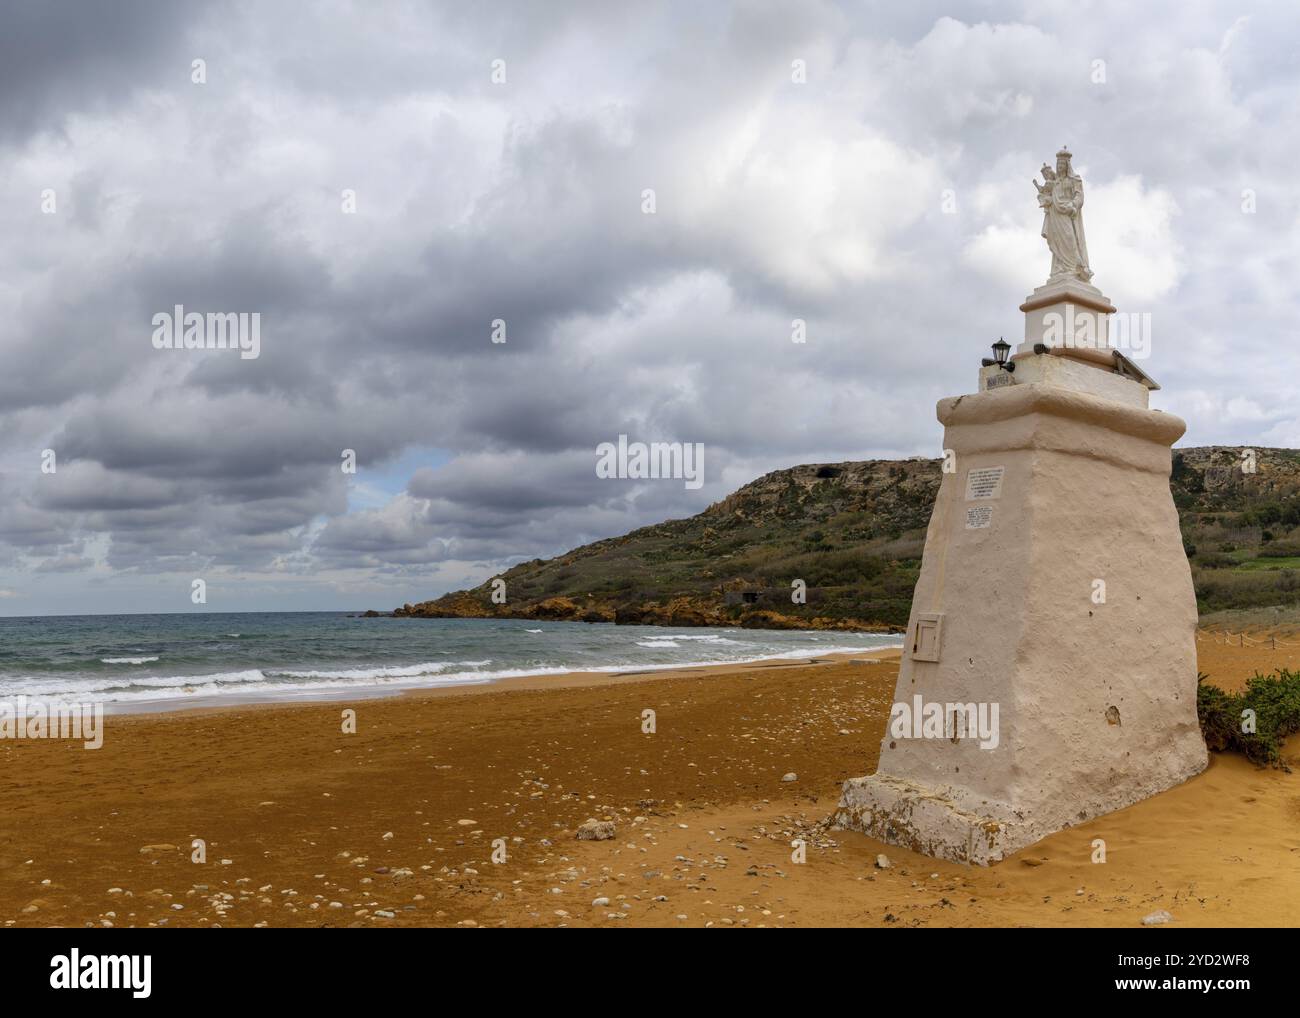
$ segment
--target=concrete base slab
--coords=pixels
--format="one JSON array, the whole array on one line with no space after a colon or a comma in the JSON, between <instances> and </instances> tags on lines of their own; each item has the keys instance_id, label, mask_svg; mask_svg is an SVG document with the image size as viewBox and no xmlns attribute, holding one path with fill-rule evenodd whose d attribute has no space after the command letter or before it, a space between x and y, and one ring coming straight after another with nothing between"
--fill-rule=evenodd
<instances>
[{"instance_id":1,"label":"concrete base slab","mask_svg":"<svg viewBox=\"0 0 1300 1018\"><path fill-rule=\"evenodd\" d=\"M1027 831L1024 824L1012 818L1010 809L986 804L983 812L965 808L948 794L902 779L880 774L846 781L834 823L840 828L864 833L880 841L933 857L961 863L987 865L1039 839L1041 834Z\"/></svg>"}]
</instances>

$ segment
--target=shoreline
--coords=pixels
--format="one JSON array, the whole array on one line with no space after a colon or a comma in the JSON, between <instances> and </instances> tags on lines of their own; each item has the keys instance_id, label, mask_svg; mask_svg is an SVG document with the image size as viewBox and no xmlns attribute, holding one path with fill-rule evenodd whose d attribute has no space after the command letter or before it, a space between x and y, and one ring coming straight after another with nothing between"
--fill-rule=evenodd
<instances>
[{"instance_id":1,"label":"shoreline","mask_svg":"<svg viewBox=\"0 0 1300 1018\"><path fill-rule=\"evenodd\" d=\"M791 652L727 662L705 662L549 671L543 670L476 681L471 678L442 685L404 684L343 686L339 688L281 693L268 689L200 696L193 699L172 698L104 702L104 716L116 718L196 713L217 713L251 708L290 707L468 694L511 689L563 689L614 684L622 679L722 675L750 669L801 665L814 662L839 663L860 658L896 659L902 652L900 644L823 653ZM1201 670L1209 669L1209 681L1228 692L1240 692L1251 671L1269 675L1276 668L1300 669L1300 630L1288 625L1277 628L1248 625L1228 633L1219 621L1197 627L1196 638ZM55 702L50 698L22 694L30 700ZM873 633L865 635L886 636L895 634Z\"/></svg>"},{"instance_id":2,"label":"shoreline","mask_svg":"<svg viewBox=\"0 0 1300 1018\"><path fill-rule=\"evenodd\" d=\"M478 681L468 680L442 685L417 685L353 686L278 695L272 690L201 697L194 700L165 699L105 704L105 717L151 716L193 712L216 712L253 707L286 707L336 703L353 700L365 702L431 695L438 696L478 693L499 689L559 689L611 684L626 678L722 675L752 668L768 668L817 660L834 664L859 658L896 659L902 652L902 641L895 645L808 655L788 653L728 662L692 662L668 665L641 665L613 670L576 669L559 672L541 671ZM1275 629L1247 625L1226 640L1220 623L1209 623L1197 628L1196 638L1201 670L1208 672L1209 681L1228 692L1240 692L1252 671L1268 674L1277 668L1300 670L1300 631L1288 625ZM1255 636L1259 633L1275 633L1275 644ZM1236 643L1244 631L1247 640Z\"/></svg>"},{"instance_id":3,"label":"shoreline","mask_svg":"<svg viewBox=\"0 0 1300 1018\"><path fill-rule=\"evenodd\" d=\"M502 690L537 690L586 688L607 685L624 685L616 680L632 678L646 680L723 675L754 669L810 666L821 663L845 663L859 659L874 661L891 660L901 655L901 645L794 657L778 656L723 663L687 663L679 665L641 666L626 671L576 670L550 673L542 672L436 686L351 686L340 690L278 696L272 694L245 696L237 694L186 701L171 700L139 701L123 704L105 703L105 718L152 717L172 714L215 713L252 708L284 708L326 705L335 703L465 695Z\"/></svg>"}]
</instances>

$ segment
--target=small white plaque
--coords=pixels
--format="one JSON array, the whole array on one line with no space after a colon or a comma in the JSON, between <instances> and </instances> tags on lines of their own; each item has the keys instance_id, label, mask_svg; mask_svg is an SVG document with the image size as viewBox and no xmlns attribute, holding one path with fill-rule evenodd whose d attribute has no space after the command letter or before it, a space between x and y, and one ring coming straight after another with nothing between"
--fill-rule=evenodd
<instances>
[{"instance_id":1,"label":"small white plaque","mask_svg":"<svg viewBox=\"0 0 1300 1018\"><path fill-rule=\"evenodd\" d=\"M985 505L966 509L966 529L984 529L990 526L993 515L993 507Z\"/></svg>"},{"instance_id":2,"label":"small white plaque","mask_svg":"<svg viewBox=\"0 0 1300 1018\"><path fill-rule=\"evenodd\" d=\"M968 472L966 494L966 500L995 499L1000 498L1003 477L1005 468L1001 466L972 469Z\"/></svg>"},{"instance_id":3,"label":"small white plaque","mask_svg":"<svg viewBox=\"0 0 1300 1018\"><path fill-rule=\"evenodd\" d=\"M990 390L1014 384L1013 376L1000 370L998 373L987 377L985 384L986 390Z\"/></svg>"}]
</instances>

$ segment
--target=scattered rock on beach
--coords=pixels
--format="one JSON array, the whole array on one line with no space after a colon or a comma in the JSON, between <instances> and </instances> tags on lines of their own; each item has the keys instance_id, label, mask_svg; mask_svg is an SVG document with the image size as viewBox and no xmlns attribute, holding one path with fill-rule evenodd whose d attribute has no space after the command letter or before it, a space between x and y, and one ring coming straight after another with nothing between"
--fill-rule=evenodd
<instances>
[{"instance_id":1,"label":"scattered rock on beach","mask_svg":"<svg viewBox=\"0 0 1300 1018\"><path fill-rule=\"evenodd\" d=\"M877 855L875 862L876 869L886 869L890 868L892 864L888 856L882 853Z\"/></svg>"},{"instance_id":2,"label":"scattered rock on beach","mask_svg":"<svg viewBox=\"0 0 1300 1018\"><path fill-rule=\"evenodd\" d=\"M590 840L599 841L612 839L615 835L615 824L611 821L601 821L594 818L590 818L577 828L576 837L580 840Z\"/></svg>"},{"instance_id":3,"label":"scattered rock on beach","mask_svg":"<svg viewBox=\"0 0 1300 1018\"><path fill-rule=\"evenodd\" d=\"M1172 914L1166 910L1158 910L1142 918L1142 925L1147 926L1164 925L1174 920Z\"/></svg>"},{"instance_id":4,"label":"scattered rock on beach","mask_svg":"<svg viewBox=\"0 0 1300 1018\"><path fill-rule=\"evenodd\" d=\"M789 772L782 776L782 782L794 782L798 780L797 774L794 772Z\"/></svg>"}]
</instances>

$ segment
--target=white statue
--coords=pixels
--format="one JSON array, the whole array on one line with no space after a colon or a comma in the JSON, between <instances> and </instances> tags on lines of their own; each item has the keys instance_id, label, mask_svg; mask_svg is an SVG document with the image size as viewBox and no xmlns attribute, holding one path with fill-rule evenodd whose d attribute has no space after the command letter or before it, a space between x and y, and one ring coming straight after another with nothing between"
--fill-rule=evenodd
<instances>
[{"instance_id":1,"label":"white statue","mask_svg":"<svg viewBox=\"0 0 1300 1018\"><path fill-rule=\"evenodd\" d=\"M1093 275L1089 265L1082 216L1084 198L1082 180L1071 168L1071 153L1064 148L1057 153L1056 171L1044 164L1041 171L1045 183L1033 180L1038 192L1038 203L1044 210L1043 235L1053 256L1048 284L1074 279L1089 282Z\"/></svg>"}]
</instances>

